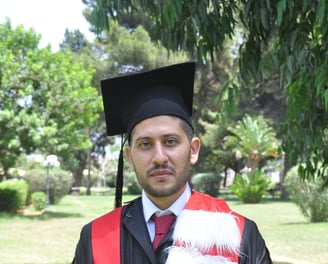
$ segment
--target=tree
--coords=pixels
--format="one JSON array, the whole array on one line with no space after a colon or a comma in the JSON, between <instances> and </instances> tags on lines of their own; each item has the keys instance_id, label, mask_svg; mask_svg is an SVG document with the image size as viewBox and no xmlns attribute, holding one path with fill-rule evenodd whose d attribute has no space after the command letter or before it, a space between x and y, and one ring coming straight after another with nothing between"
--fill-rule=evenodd
<instances>
[{"instance_id":1,"label":"tree","mask_svg":"<svg viewBox=\"0 0 328 264\"><path fill-rule=\"evenodd\" d=\"M72 51L73 52L79 53L83 51L86 46L87 46L88 42L83 34L78 30L70 31L67 29L65 30L64 39L60 45L60 49L63 51L67 50L67 49Z\"/></svg>"},{"instance_id":2,"label":"tree","mask_svg":"<svg viewBox=\"0 0 328 264\"><path fill-rule=\"evenodd\" d=\"M227 177L227 172L229 168L233 170L237 173L244 167L243 161L235 157L235 154L232 148L224 147L224 137L229 133L225 126L219 126L217 122L215 122L216 118L216 114L213 112L208 112L208 115L213 118L206 118L206 121L202 119L198 121L203 128L204 128L204 132L200 136L202 140L202 152L199 158L198 166L200 167L199 171L212 172L216 174L220 174L224 173L224 179L223 186L226 187Z\"/></svg>"},{"instance_id":3,"label":"tree","mask_svg":"<svg viewBox=\"0 0 328 264\"><path fill-rule=\"evenodd\" d=\"M61 52L51 53L50 47L42 49L38 48L40 38L33 30L25 31L22 25L13 30L9 20L0 27L1 42L0 47L0 125L0 165L6 173L9 168L15 165L19 155L32 153L35 149L47 154L55 154L64 159L68 159L71 152L84 150L90 146L90 140L87 133L87 128L92 126L98 117L96 113L101 109L101 101L95 89L91 87L92 70L86 68L80 63L74 62L70 54Z\"/></svg>"},{"instance_id":4,"label":"tree","mask_svg":"<svg viewBox=\"0 0 328 264\"><path fill-rule=\"evenodd\" d=\"M261 161L272 157L276 158L279 157L279 143L276 138L276 136L271 127L268 126L263 117L259 116L257 118L253 118L246 114L243 119L237 122L236 127L231 127L227 130L232 134L225 137L225 147L232 148L237 156L246 160L245 165L251 169L251 174L254 174L259 167Z\"/></svg>"},{"instance_id":5,"label":"tree","mask_svg":"<svg viewBox=\"0 0 328 264\"><path fill-rule=\"evenodd\" d=\"M271 179L264 175L260 169L260 162L272 157L276 158L279 156L278 152L279 144L271 127L269 127L261 115L256 118L253 118L248 115L245 115L242 120L238 121L235 127L228 128L231 134L225 137L225 147L227 147L235 152L236 157L245 159L245 165L251 170L245 174L247 175L241 176L238 172L235 176L234 182L231 187L231 190L240 198L245 202L258 203L271 186Z\"/></svg>"},{"instance_id":6,"label":"tree","mask_svg":"<svg viewBox=\"0 0 328 264\"><path fill-rule=\"evenodd\" d=\"M129 15L135 18L141 14L148 19L148 23L152 29L153 37L160 40L167 48L174 50L187 50L200 55L205 58L207 53L214 54L222 48L223 41L226 35L231 35L233 32L233 28L235 21L233 17L234 13L237 7L235 2L230 0L220 1L170 1L166 2L156 1L126 1L123 3L117 0L98 3L100 2L93 0L84 0L84 3L91 9L90 22L95 27L95 31L99 33L104 29L109 29L108 19L115 19L121 22Z\"/></svg>"},{"instance_id":7,"label":"tree","mask_svg":"<svg viewBox=\"0 0 328 264\"><path fill-rule=\"evenodd\" d=\"M82 186L83 182L84 171L87 170L87 192L88 196L91 192L92 183L91 176L91 171L93 167L98 168L99 166L98 162L99 158L105 156L105 146L113 142L107 139L105 132L104 118L97 118L92 127L88 127L85 131L91 143L89 147L83 150L76 149L71 151L69 156L62 162L63 166L71 171L74 178L73 187L78 187ZM102 76L104 64L100 63L99 62L97 54L92 48L93 44L88 42L83 34L78 30L71 31L67 30L65 32L64 38L60 46L61 51L68 53L72 56L74 62L83 64L85 68L92 69L92 78L91 83L94 88L94 92L101 96L99 90L100 76ZM101 117L103 109L102 108L98 108L96 113L94 113L96 116Z\"/></svg>"},{"instance_id":8,"label":"tree","mask_svg":"<svg viewBox=\"0 0 328 264\"><path fill-rule=\"evenodd\" d=\"M240 50L240 78L242 86L232 86L227 89L231 97L223 103L231 104L234 94L240 89L245 90L250 82L261 81L263 77L270 75L278 75L281 85L288 90L287 113L283 143L284 149L293 162L305 161L306 166L301 170L303 177L321 176L326 179L325 183L328 184L328 152L327 143L328 103L328 79L327 75L328 59L328 9L325 0L304 0L256 1L258 0L192 1L179 0L173 1L116 1L85 1L90 9L90 21L98 33L109 27L108 19L121 21L129 15L142 12L154 29L153 39L160 40L163 45L169 49L175 51L184 49L204 61L215 58L215 54L221 51L226 38L235 36L235 26L241 22L244 27L244 35L240 37L243 41Z\"/></svg>"}]
</instances>

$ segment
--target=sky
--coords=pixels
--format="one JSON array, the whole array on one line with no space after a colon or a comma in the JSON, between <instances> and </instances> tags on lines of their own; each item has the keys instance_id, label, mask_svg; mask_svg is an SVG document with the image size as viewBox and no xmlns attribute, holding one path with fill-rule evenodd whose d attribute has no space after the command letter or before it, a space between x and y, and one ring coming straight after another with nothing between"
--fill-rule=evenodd
<instances>
[{"instance_id":1,"label":"sky","mask_svg":"<svg viewBox=\"0 0 328 264\"><path fill-rule=\"evenodd\" d=\"M81 0L0 0L0 23L5 23L6 17L10 19L13 29L19 25L23 25L26 30L33 28L36 33L41 35L40 46L41 48L50 44L52 52L58 51L59 45L62 41L64 37L65 29L74 30L79 29L90 42L94 39L94 34L89 31L89 24L82 15L82 11L85 7Z\"/></svg>"}]
</instances>

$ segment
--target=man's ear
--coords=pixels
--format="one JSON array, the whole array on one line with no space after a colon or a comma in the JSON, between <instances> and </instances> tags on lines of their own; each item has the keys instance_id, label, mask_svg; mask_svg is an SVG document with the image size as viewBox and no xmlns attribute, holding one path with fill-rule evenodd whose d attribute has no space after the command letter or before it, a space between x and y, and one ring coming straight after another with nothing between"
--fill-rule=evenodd
<instances>
[{"instance_id":1,"label":"man's ear","mask_svg":"<svg viewBox=\"0 0 328 264\"><path fill-rule=\"evenodd\" d=\"M133 172L134 170L134 168L131 155L131 150L130 146L127 146L125 149L125 155L129 163L130 168Z\"/></svg>"},{"instance_id":2,"label":"man's ear","mask_svg":"<svg viewBox=\"0 0 328 264\"><path fill-rule=\"evenodd\" d=\"M201 143L200 138L196 137L194 137L191 142L191 148L190 163L191 165L195 165L197 163L201 146Z\"/></svg>"}]
</instances>

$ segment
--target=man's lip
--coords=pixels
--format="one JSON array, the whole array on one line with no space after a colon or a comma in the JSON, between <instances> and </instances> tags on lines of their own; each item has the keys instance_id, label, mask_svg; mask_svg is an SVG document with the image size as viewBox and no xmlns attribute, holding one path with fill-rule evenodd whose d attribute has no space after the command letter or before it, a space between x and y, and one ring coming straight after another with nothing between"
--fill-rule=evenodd
<instances>
[{"instance_id":1,"label":"man's lip","mask_svg":"<svg viewBox=\"0 0 328 264\"><path fill-rule=\"evenodd\" d=\"M151 176L156 177L158 177L163 176L161 177L167 176L172 174L173 173L169 170L155 170L151 172L150 175Z\"/></svg>"}]
</instances>

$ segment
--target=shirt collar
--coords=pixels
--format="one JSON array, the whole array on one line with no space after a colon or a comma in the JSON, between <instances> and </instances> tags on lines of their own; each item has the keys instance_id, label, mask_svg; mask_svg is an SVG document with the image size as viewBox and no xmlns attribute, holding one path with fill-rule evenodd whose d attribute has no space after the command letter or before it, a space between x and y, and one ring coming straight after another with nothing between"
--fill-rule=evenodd
<instances>
[{"instance_id":1,"label":"shirt collar","mask_svg":"<svg viewBox=\"0 0 328 264\"><path fill-rule=\"evenodd\" d=\"M165 210L160 209L149 199L144 190L142 192L142 201L144 217L146 222L148 222L152 215L156 213L157 216L166 215L164 214L172 213L178 216L184 208L191 195L191 189L189 185L190 184L186 184L186 187L184 191L179 197L170 207Z\"/></svg>"}]
</instances>

